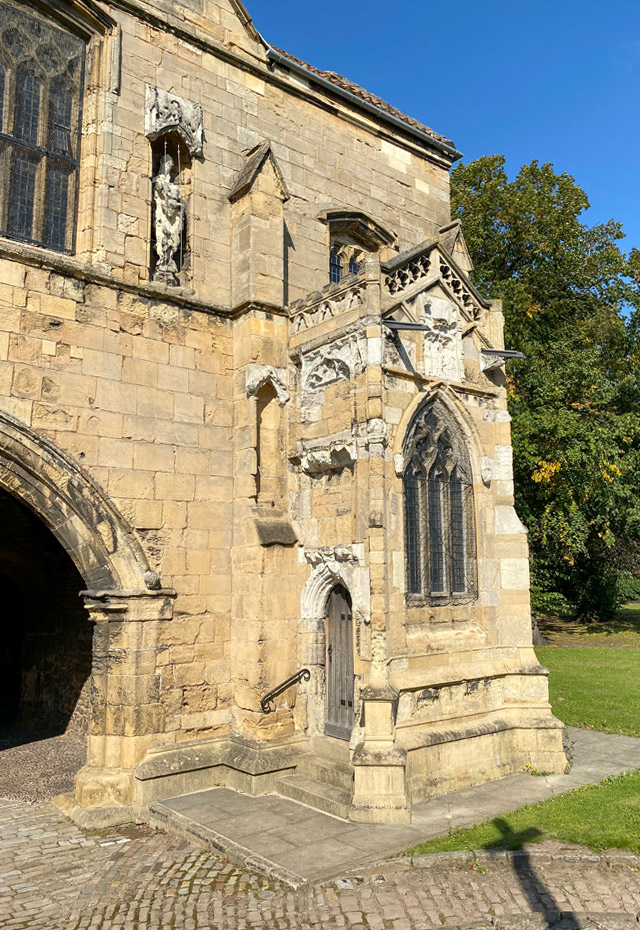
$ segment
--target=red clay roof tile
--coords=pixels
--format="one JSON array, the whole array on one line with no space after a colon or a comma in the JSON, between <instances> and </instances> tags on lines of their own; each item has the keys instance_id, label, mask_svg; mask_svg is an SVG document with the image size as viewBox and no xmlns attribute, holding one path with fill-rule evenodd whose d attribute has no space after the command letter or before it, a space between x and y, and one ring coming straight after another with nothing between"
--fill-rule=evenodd
<instances>
[{"instance_id":1,"label":"red clay roof tile","mask_svg":"<svg viewBox=\"0 0 640 930\"><path fill-rule=\"evenodd\" d=\"M279 54L306 70L327 80L346 91L373 105L384 112L400 120L413 128L429 135L435 139L450 146L455 145L452 141L415 119L409 116L387 102L341 75L331 71L322 71L289 53L275 46L270 46Z\"/></svg>"}]
</instances>

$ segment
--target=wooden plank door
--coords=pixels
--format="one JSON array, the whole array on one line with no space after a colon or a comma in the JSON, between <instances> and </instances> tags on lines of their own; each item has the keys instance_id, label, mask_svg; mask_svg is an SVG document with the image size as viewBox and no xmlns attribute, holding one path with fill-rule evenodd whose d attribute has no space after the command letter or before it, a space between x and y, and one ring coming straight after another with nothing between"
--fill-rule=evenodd
<instances>
[{"instance_id":1,"label":"wooden plank door","mask_svg":"<svg viewBox=\"0 0 640 930\"><path fill-rule=\"evenodd\" d=\"M346 740L350 739L354 723L354 672L353 649L352 610L351 599L346 589L339 584L332 592L328 600L327 619L326 690L327 708L325 728L326 735Z\"/></svg>"}]
</instances>

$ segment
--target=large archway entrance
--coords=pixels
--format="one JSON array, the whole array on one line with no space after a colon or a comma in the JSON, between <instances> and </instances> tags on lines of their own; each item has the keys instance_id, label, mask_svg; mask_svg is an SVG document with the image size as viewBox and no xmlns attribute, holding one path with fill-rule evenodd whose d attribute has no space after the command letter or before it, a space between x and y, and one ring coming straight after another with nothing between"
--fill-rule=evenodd
<instances>
[{"instance_id":1,"label":"large archway entrance","mask_svg":"<svg viewBox=\"0 0 640 930\"><path fill-rule=\"evenodd\" d=\"M0 795L36 799L71 789L74 774L84 764L90 709L90 685L93 625L79 595L85 584L75 565L50 531L30 510L6 492L0 490L0 588L2 595L0 650Z\"/></svg>"},{"instance_id":2,"label":"large archway entrance","mask_svg":"<svg viewBox=\"0 0 640 930\"><path fill-rule=\"evenodd\" d=\"M5 579L8 599L4 602L3 629L12 628L0 653L0 671L7 671L7 718L16 727L46 733L48 727L65 734L53 739L68 739L72 734L83 735L91 717L86 743L86 763L73 780L75 801L85 807L132 804L136 787L133 773L157 735L164 732L166 711L160 696L160 680L155 666L161 626L172 617L174 590L163 589L158 574L151 569L139 539L98 483L71 457L18 420L0 411L0 483L8 516L0 516L0 583ZM22 616L22 635L13 629L10 613ZM20 531L28 542L17 543ZM13 668L19 655L20 672ZM75 599L82 589L83 601Z\"/></svg>"},{"instance_id":3,"label":"large archway entrance","mask_svg":"<svg viewBox=\"0 0 640 930\"><path fill-rule=\"evenodd\" d=\"M92 655L92 626L79 594L85 587L84 581L66 553L45 525L24 506L5 492L0 491L0 583L4 590L2 632L0 652L0 726L35 734L53 734L69 732L82 736L87 730L89 702L88 690Z\"/></svg>"}]
</instances>

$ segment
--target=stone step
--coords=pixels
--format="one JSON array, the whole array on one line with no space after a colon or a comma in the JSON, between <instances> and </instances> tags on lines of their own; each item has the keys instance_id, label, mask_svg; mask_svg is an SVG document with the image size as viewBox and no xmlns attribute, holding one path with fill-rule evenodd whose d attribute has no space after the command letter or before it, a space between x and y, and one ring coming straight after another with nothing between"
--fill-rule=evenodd
<instances>
[{"instance_id":1,"label":"stone step","mask_svg":"<svg viewBox=\"0 0 640 930\"><path fill-rule=\"evenodd\" d=\"M275 784L275 790L280 795L320 811L327 813L344 820L348 819L351 797L351 792L331 784L324 783L304 775L292 775L279 778Z\"/></svg>"},{"instance_id":2,"label":"stone step","mask_svg":"<svg viewBox=\"0 0 640 930\"><path fill-rule=\"evenodd\" d=\"M318 756L338 762L348 764L350 760L350 755L349 742L328 737L316 737L311 740L311 751L314 756Z\"/></svg>"},{"instance_id":3,"label":"stone step","mask_svg":"<svg viewBox=\"0 0 640 930\"><path fill-rule=\"evenodd\" d=\"M333 785L351 793L353 782L353 769L347 762L341 762L310 752L299 759L296 769L296 775L303 775L325 784Z\"/></svg>"}]
</instances>

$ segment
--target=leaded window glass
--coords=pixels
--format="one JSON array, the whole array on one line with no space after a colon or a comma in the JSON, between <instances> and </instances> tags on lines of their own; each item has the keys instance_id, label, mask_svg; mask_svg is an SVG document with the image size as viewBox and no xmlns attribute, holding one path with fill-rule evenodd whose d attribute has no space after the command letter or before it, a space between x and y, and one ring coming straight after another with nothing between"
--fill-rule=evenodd
<instances>
[{"instance_id":1,"label":"leaded window glass","mask_svg":"<svg viewBox=\"0 0 640 930\"><path fill-rule=\"evenodd\" d=\"M435 604L455 600L470 600L476 597L476 562L473 488L469 457L463 432L442 402L435 400L421 409L409 430L405 444L404 498L407 575L407 594L410 600Z\"/></svg>"},{"instance_id":2,"label":"leaded window glass","mask_svg":"<svg viewBox=\"0 0 640 930\"><path fill-rule=\"evenodd\" d=\"M420 514L422 510L422 484L419 476L410 467L404 477L406 542L407 558L408 591L421 594L423 581L422 567L423 557L422 553L423 547L420 526Z\"/></svg>"},{"instance_id":3,"label":"leaded window glass","mask_svg":"<svg viewBox=\"0 0 640 930\"><path fill-rule=\"evenodd\" d=\"M2 132L4 121L4 102L5 96L6 74L5 68L0 63L0 132Z\"/></svg>"},{"instance_id":4,"label":"leaded window glass","mask_svg":"<svg viewBox=\"0 0 640 930\"><path fill-rule=\"evenodd\" d=\"M341 280L343 265L341 257L338 249L333 249L330 254L330 283L337 283Z\"/></svg>"},{"instance_id":5,"label":"leaded window glass","mask_svg":"<svg viewBox=\"0 0 640 930\"><path fill-rule=\"evenodd\" d=\"M0 178L0 234L62 251L73 251L74 241L81 107L84 67L85 45L82 39L54 24L35 11L0 0Z\"/></svg>"}]
</instances>

